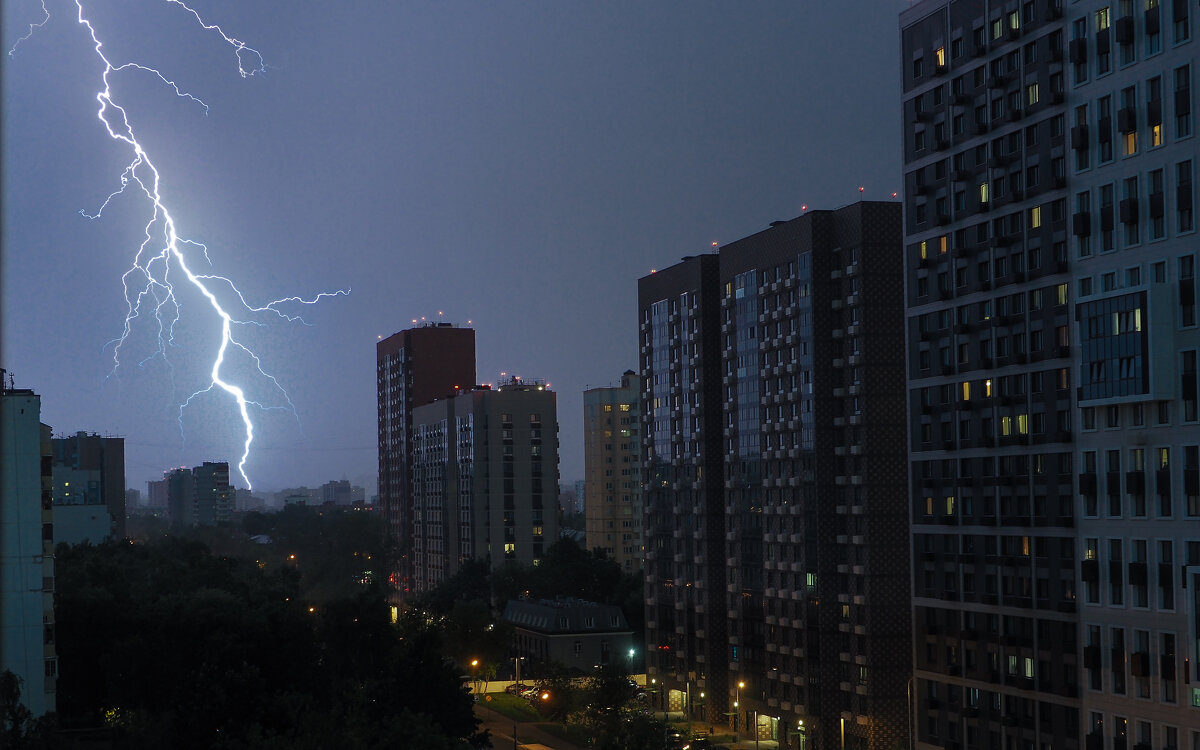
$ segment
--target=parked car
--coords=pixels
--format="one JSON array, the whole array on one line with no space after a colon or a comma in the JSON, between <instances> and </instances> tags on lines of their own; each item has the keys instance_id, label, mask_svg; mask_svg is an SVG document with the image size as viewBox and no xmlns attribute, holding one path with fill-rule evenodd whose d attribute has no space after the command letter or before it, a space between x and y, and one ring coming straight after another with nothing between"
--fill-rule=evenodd
<instances>
[{"instance_id":1,"label":"parked car","mask_svg":"<svg viewBox=\"0 0 1200 750\"><path fill-rule=\"evenodd\" d=\"M529 689L529 686L522 683L514 682L505 687L505 692L514 695L518 695L522 693L522 691Z\"/></svg>"}]
</instances>

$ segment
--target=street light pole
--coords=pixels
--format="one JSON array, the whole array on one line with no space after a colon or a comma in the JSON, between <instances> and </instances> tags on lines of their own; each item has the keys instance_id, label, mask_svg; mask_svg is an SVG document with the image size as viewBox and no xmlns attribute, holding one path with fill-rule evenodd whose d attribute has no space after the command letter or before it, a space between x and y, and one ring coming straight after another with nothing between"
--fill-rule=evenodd
<instances>
[{"instance_id":1,"label":"street light pole","mask_svg":"<svg viewBox=\"0 0 1200 750\"><path fill-rule=\"evenodd\" d=\"M740 690L745 687L744 681L739 681L736 685L735 689L734 714L734 721L735 743L739 737L740 709Z\"/></svg>"}]
</instances>

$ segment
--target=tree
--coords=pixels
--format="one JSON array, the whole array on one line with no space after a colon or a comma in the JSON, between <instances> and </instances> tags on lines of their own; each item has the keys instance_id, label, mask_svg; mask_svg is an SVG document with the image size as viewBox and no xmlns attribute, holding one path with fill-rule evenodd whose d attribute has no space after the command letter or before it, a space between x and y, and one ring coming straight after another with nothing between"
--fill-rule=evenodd
<instances>
[{"instance_id":1,"label":"tree","mask_svg":"<svg viewBox=\"0 0 1200 750\"><path fill-rule=\"evenodd\" d=\"M251 561L215 557L197 542L174 539L148 544L110 543L58 549L57 646L61 655L58 694L60 713L78 727L110 727L120 747L229 748L292 748L417 746L446 749L486 745L486 734L479 734L470 695L456 668L439 656L440 634L426 624L405 631L391 624L381 584L351 588L353 595L314 605L301 597L301 573L286 567L267 572ZM409 742L406 725L396 719L400 706L407 710L422 744Z\"/></svg>"}]
</instances>

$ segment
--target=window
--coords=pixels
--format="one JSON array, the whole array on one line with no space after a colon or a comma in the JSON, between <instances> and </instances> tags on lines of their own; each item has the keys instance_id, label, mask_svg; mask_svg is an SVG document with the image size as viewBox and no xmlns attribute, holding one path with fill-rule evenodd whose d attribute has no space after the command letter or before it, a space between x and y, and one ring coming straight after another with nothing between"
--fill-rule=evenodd
<instances>
[{"instance_id":1,"label":"window","mask_svg":"<svg viewBox=\"0 0 1200 750\"><path fill-rule=\"evenodd\" d=\"M918 79L922 77L923 69L923 57L917 57L913 60L912 67L912 76L914 79Z\"/></svg>"},{"instance_id":2,"label":"window","mask_svg":"<svg viewBox=\"0 0 1200 750\"><path fill-rule=\"evenodd\" d=\"M1026 105L1034 105L1038 103L1039 99L1039 87L1037 82L1034 82L1026 86Z\"/></svg>"},{"instance_id":3,"label":"window","mask_svg":"<svg viewBox=\"0 0 1200 750\"><path fill-rule=\"evenodd\" d=\"M1177 229L1180 233L1193 231L1194 227L1193 213L1192 180L1192 160L1187 160L1176 165L1176 184L1175 188L1176 202Z\"/></svg>"},{"instance_id":4,"label":"window","mask_svg":"<svg viewBox=\"0 0 1200 750\"><path fill-rule=\"evenodd\" d=\"M1190 69L1187 65L1174 69L1175 107L1175 113L1176 137L1182 138L1191 135Z\"/></svg>"}]
</instances>

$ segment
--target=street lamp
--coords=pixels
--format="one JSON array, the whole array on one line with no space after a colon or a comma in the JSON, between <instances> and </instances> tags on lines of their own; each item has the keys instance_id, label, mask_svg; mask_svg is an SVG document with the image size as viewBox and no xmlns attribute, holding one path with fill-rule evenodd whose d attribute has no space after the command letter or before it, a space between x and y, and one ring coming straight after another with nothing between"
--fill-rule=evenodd
<instances>
[{"instance_id":1,"label":"street lamp","mask_svg":"<svg viewBox=\"0 0 1200 750\"><path fill-rule=\"evenodd\" d=\"M521 681L520 676L520 662L524 661L525 657L521 656L516 657L512 657L515 667L515 682L519 685Z\"/></svg>"},{"instance_id":2,"label":"street lamp","mask_svg":"<svg viewBox=\"0 0 1200 750\"><path fill-rule=\"evenodd\" d=\"M635 653L635 649L631 647L628 651L629 665L629 671L631 675L633 672L633 661Z\"/></svg>"},{"instance_id":3,"label":"street lamp","mask_svg":"<svg viewBox=\"0 0 1200 750\"><path fill-rule=\"evenodd\" d=\"M740 710L739 712L740 696L740 690L745 687L744 681L739 681L736 685L735 691L734 712L734 722L735 742L739 736Z\"/></svg>"}]
</instances>

